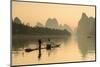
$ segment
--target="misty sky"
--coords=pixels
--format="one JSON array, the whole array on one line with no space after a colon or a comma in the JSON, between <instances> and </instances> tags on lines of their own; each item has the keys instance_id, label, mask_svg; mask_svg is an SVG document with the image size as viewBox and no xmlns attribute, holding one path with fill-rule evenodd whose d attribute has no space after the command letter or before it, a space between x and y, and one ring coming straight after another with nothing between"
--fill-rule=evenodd
<instances>
[{"instance_id":1,"label":"misty sky","mask_svg":"<svg viewBox=\"0 0 100 67\"><path fill-rule=\"evenodd\" d=\"M39 3L23 2L13 2L12 5L12 14L13 20L15 17L19 17L24 24L29 23L30 23L31 27L32 26L36 25L37 22L40 22L44 25L46 22L48 18L56 18L58 21L58 23L64 25L62 24L66 24L68 25L72 28L78 27L77 26L83 12L87 14L86 15L90 17L90 16L95 17L95 7L93 6L79 6L69 5L53 4Z\"/></svg>"}]
</instances>

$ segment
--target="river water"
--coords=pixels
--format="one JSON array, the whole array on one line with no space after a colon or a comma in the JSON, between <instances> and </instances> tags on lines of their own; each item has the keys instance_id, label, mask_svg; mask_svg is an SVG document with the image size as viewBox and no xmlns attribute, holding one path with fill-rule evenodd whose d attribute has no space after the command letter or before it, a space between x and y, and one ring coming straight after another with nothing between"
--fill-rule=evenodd
<instances>
[{"instance_id":1,"label":"river water","mask_svg":"<svg viewBox=\"0 0 100 67\"><path fill-rule=\"evenodd\" d=\"M19 44L16 46L12 47L12 65L20 65L39 64L54 63L68 62L72 62L87 61L93 61L95 60L95 38L91 38L89 39L87 38L83 41L82 39L78 39L76 35L71 35L70 37L66 38L52 38L51 41L57 44L60 44L60 46L56 48L52 48L51 50L42 49L41 52L41 56L42 57L38 58L39 54L39 52L40 51L36 50L29 52L25 52L24 48L25 49L28 48L35 49L33 48L38 48L38 47L37 43L38 44L37 40L29 41L27 42L26 40L25 42L23 41L22 43L18 41L18 44L16 40L16 43L13 43L13 45ZM47 42L46 39L44 39L42 44L42 47L46 47L45 46ZM94 49L89 50L91 49L88 48L94 48ZM91 47L91 42L93 46Z\"/></svg>"}]
</instances>

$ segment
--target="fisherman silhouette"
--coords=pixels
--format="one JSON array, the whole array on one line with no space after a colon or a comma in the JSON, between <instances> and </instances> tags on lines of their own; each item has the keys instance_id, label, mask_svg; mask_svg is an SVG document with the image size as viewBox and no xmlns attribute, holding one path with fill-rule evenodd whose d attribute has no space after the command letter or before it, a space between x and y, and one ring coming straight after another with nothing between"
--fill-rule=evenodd
<instances>
[{"instance_id":1,"label":"fisherman silhouette","mask_svg":"<svg viewBox=\"0 0 100 67\"><path fill-rule=\"evenodd\" d=\"M38 59L41 59L41 45L42 43L40 39L38 40L39 46L39 50Z\"/></svg>"},{"instance_id":2,"label":"fisherman silhouette","mask_svg":"<svg viewBox=\"0 0 100 67\"><path fill-rule=\"evenodd\" d=\"M48 40L48 44L47 42L46 48L47 50L51 50L51 42L49 38Z\"/></svg>"}]
</instances>

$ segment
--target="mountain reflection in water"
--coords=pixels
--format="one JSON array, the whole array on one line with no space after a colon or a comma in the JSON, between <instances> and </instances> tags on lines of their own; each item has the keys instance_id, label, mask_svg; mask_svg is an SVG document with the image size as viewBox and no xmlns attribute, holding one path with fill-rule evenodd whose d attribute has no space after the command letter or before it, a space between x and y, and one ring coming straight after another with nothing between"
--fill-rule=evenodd
<instances>
[{"instance_id":1,"label":"mountain reflection in water","mask_svg":"<svg viewBox=\"0 0 100 67\"><path fill-rule=\"evenodd\" d=\"M15 65L19 65L34 64L39 64L50 63L65 62L70 62L81 61L88 61L95 60L95 52L92 52L90 55L88 52L89 49L95 46L91 46L88 44L95 44L94 40L93 39L77 38L77 36L73 35L71 37L65 38L51 38L51 41L57 44L60 44L60 46L56 48L52 48L51 50L41 49L39 53L38 49L36 50L34 50L30 52L25 52L25 49L30 48L28 49L33 49L38 48L38 41L37 39L24 41L22 40L15 40L13 41L12 52L12 64ZM41 39L42 43L41 48L47 47L46 46L46 45L48 41L47 39ZM87 57L85 57L86 59L84 60L83 58L85 55Z\"/></svg>"}]
</instances>

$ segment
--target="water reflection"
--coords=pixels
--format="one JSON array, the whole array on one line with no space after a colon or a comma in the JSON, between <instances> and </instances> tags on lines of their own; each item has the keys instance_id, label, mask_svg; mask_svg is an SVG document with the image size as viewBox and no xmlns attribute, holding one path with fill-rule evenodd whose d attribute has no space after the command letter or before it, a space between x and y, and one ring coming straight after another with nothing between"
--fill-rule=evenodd
<instances>
[{"instance_id":1,"label":"water reflection","mask_svg":"<svg viewBox=\"0 0 100 67\"><path fill-rule=\"evenodd\" d=\"M78 44L80 51L82 54L83 59L88 53L92 53L95 52L95 34L94 36L92 35L93 36L85 35L86 34L82 35L81 34L77 36Z\"/></svg>"},{"instance_id":2,"label":"water reflection","mask_svg":"<svg viewBox=\"0 0 100 67\"><path fill-rule=\"evenodd\" d=\"M17 46L13 46L12 54L13 56L13 65L26 64L31 64L29 63L34 64L45 63L49 63L53 62L51 63L62 62L69 62L80 61L84 61L84 59L82 59L82 57L87 58L86 60L94 60L94 55L93 58L89 59L92 55L90 55L89 52L91 51L91 52L95 50L94 48L95 44L95 40L94 39L96 38L85 38L85 36L76 36L74 35L68 38L50 38L50 41L57 44L55 45L57 46L53 45L50 49L47 49L48 39L49 38L43 39L36 39L25 41L20 41L18 44L17 41L12 41L16 43L13 43L13 45L19 45ZM86 57L88 55L89 53L88 59L87 57ZM77 39L74 38L77 37ZM22 59L21 61L19 60Z\"/></svg>"},{"instance_id":3,"label":"water reflection","mask_svg":"<svg viewBox=\"0 0 100 67\"><path fill-rule=\"evenodd\" d=\"M22 53L23 58L24 56L24 54L27 53L31 53L33 51L37 51L38 49L38 56L37 57L40 61L42 54L42 50L44 50L44 49L48 52L48 56L50 56L50 55L55 49L60 47L61 43L64 42L66 43L68 40L68 38L64 37L66 38L58 38L60 39L55 38L47 39L48 38L44 39L40 39L26 40L19 40L17 39L13 40L13 41L12 45L13 43L12 48L12 53L16 56L21 53Z\"/></svg>"}]
</instances>

